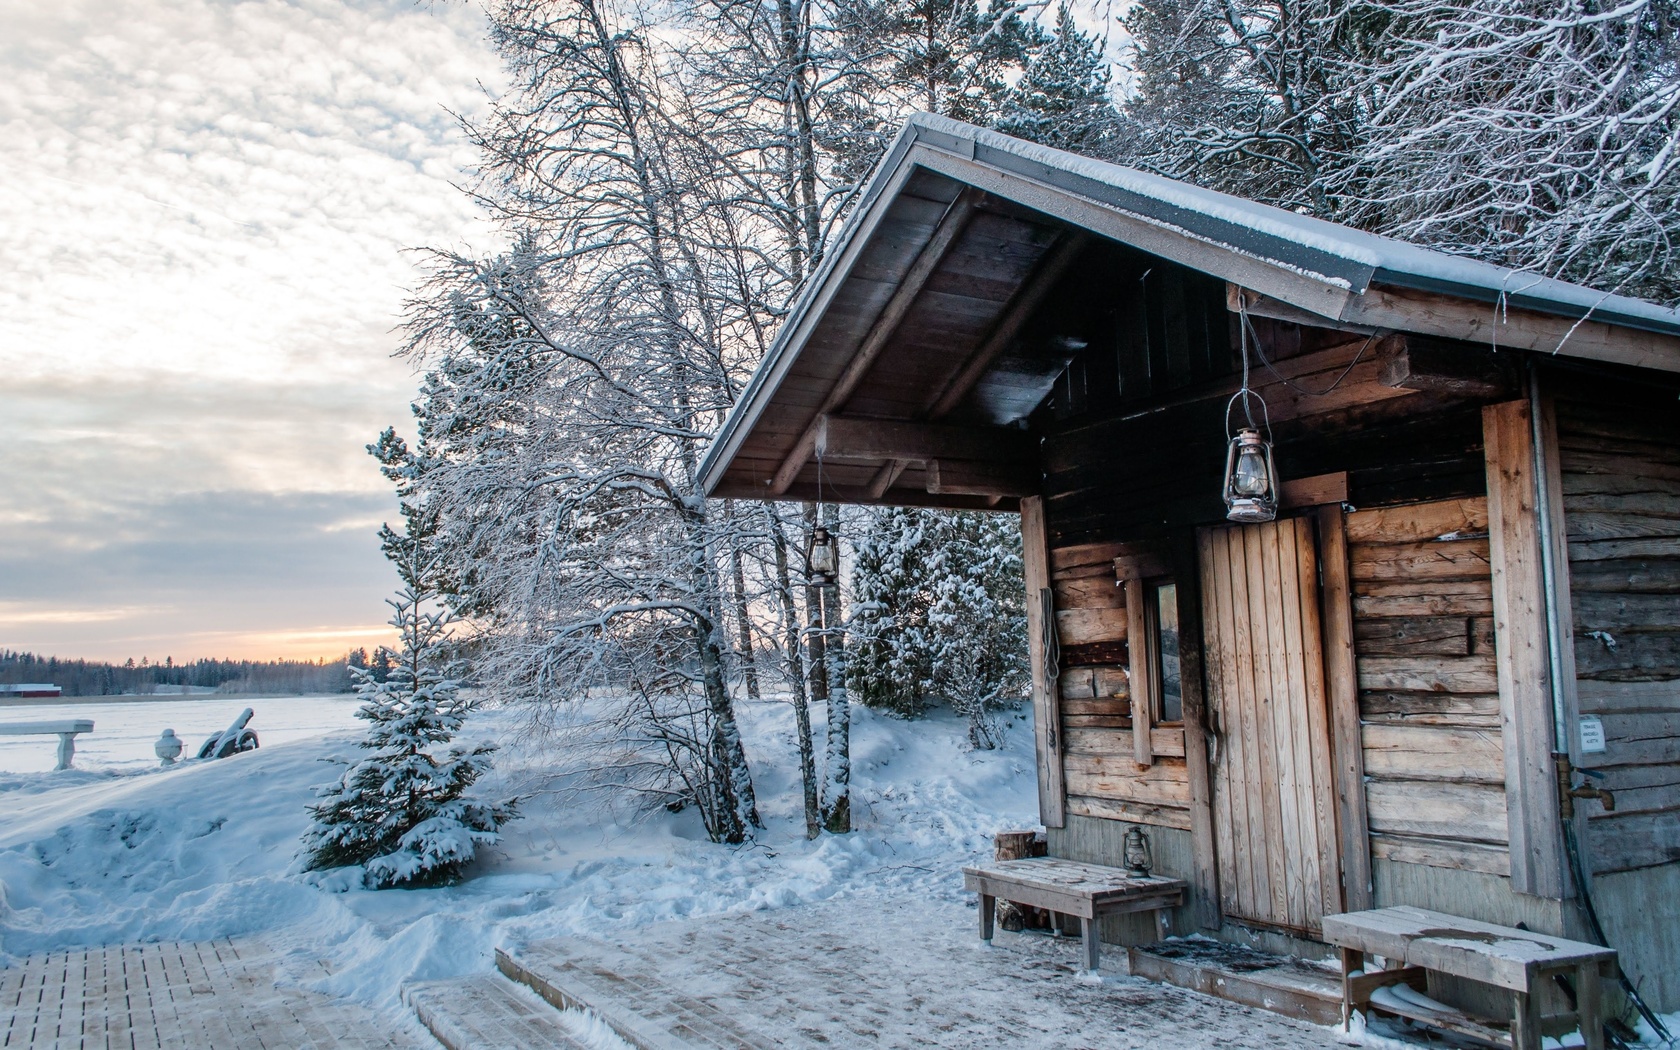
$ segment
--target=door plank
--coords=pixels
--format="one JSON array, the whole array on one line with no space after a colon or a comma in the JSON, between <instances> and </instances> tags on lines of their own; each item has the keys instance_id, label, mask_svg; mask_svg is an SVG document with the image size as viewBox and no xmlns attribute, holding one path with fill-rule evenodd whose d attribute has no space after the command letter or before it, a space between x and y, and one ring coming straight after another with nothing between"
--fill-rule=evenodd
<instances>
[{"instance_id":1,"label":"door plank","mask_svg":"<svg viewBox=\"0 0 1680 1050\"><path fill-rule=\"evenodd\" d=\"M1261 914L1262 902L1270 902L1268 871L1258 848L1249 848L1251 835L1257 839L1264 824L1264 806L1260 791L1262 773L1258 761L1258 728L1254 713L1254 657L1247 639L1251 638L1246 545L1240 530L1226 530L1223 535L1228 549L1228 572L1231 586L1232 642L1231 652L1235 671L1235 691L1231 701L1237 726L1233 740L1233 837L1237 850L1235 861L1246 880L1245 893L1239 904L1241 916Z\"/></svg>"},{"instance_id":2,"label":"door plank","mask_svg":"<svg viewBox=\"0 0 1680 1050\"><path fill-rule=\"evenodd\" d=\"M1264 550L1269 529L1263 527L1252 530L1242 530L1247 573L1254 674L1254 709L1259 741L1260 795L1262 803L1262 818L1257 827L1268 843L1282 832L1282 811L1276 725L1274 715L1276 707L1272 668L1275 650L1272 637L1273 622ZM1266 868L1268 896L1272 917L1287 914L1287 871L1284 857L1279 850L1267 849L1261 853Z\"/></svg>"},{"instance_id":3,"label":"door plank","mask_svg":"<svg viewBox=\"0 0 1680 1050\"><path fill-rule=\"evenodd\" d=\"M1294 643L1300 632L1298 581L1292 519L1284 519L1265 526L1263 571L1269 579L1267 620L1271 637L1269 652L1273 673L1271 712L1277 763L1283 850L1280 859L1286 877L1283 901L1288 924L1299 927L1305 926L1309 841L1304 833L1303 806L1307 785L1301 784L1298 772L1302 766L1297 750L1300 677L1295 665L1299 654Z\"/></svg>"},{"instance_id":4,"label":"door plank","mask_svg":"<svg viewBox=\"0 0 1680 1050\"><path fill-rule=\"evenodd\" d=\"M1230 698L1236 693L1230 646L1231 626L1228 554L1223 531L1202 530L1196 537L1201 571L1207 680L1211 689L1207 698L1215 732L1215 747L1212 773L1215 846L1221 870L1219 889L1222 911L1235 912L1238 908L1239 893L1234 862L1236 855L1232 834L1234 824L1230 778L1232 733Z\"/></svg>"},{"instance_id":5,"label":"door plank","mask_svg":"<svg viewBox=\"0 0 1680 1050\"><path fill-rule=\"evenodd\" d=\"M1318 907L1310 926L1316 930L1324 916L1342 911L1342 876L1328 698L1323 647L1324 634L1320 614L1321 602L1319 549L1311 520L1303 518L1297 522L1297 538L1301 569L1303 665L1307 675L1307 757L1313 781L1312 801L1319 860L1319 880L1315 887Z\"/></svg>"}]
</instances>

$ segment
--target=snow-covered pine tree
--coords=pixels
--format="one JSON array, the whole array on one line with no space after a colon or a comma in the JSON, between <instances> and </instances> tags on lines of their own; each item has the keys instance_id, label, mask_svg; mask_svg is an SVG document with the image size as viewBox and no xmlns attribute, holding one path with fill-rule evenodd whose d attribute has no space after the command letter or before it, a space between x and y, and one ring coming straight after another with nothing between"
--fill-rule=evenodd
<instances>
[{"instance_id":1,"label":"snow-covered pine tree","mask_svg":"<svg viewBox=\"0 0 1680 1050\"><path fill-rule=\"evenodd\" d=\"M854 639L849 681L860 700L908 718L920 715L929 701L943 702L970 719L970 741L978 748L993 748L1002 742L998 712L1018 701L1029 682L1019 527L1009 516L976 513L896 509L875 512L859 543L853 575Z\"/></svg>"},{"instance_id":2,"label":"snow-covered pine tree","mask_svg":"<svg viewBox=\"0 0 1680 1050\"><path fill-rule=\"evenodd\" d=\"M1050 39L1036 50L1015 87L1009 93L995 126L1001 131L1048 146L1096 157L1108 157L1115 148L1120 119L1110 92L1110 71L1097 37L1083 33L1075 23L1069 2L1063 0L1057 11L1056 29Z\"/></svg>"},{"instance_id":3,"label":"snow-covered pine tree","mask_svg":"<svg viewBox=\"0 0 1680 1050\"><path fill-rule=\"evenodd\" d=\"M935 549L928 565L934 596L927 613L931 651L932 691L968 720L971 745L990 750L1003 743L999 712L1018 703L1030 684L1020 530L1017 522L1007 516L960 511L945 518L942 541Z\"/></svg>"},{"instance_id":4,"label":"snow-covered pine tree","mask_svg":"<svg viewBox=\"0 0 1680 1050\"><path fill-rule=\"evenodd\" d=\"M859 55L876 55L880 82L906 105L983 125L991 124L1009 93L1009 83L1047 37L1035 21L1022 15L1037 5L991 0L850 0L839 5L852 35L851 45Z\"/></svg>"},{"instance_id":5,"label":"snow-covered pine tree","mask_svg":"<svg viewBox=\"0 0 1680 1050\"><path fill-rule=\"evenodd\" d=\"M406 528L400 533L386 525L381 530L382 550L397 569L401 583L390 603L402 648L382 651L390 671L379 681L369 668L350 666L363 705L356 715L370 723L367 736L358 745L367 753L348 767L338 781L319 791L321 801L310 807L316 821L305 836L306 868L313 870L361 865L364 883L373 888L424 886L453 883L480 846L497 842L499 826L514 815L517 799L489 802L467 798L466 793L488 768L492 746L445 747L460 729L465 708L448 654L453 616L439 599L440 558L435 544L436 516L406 498L402 505ZM414 463L400 439L388 430L371 450L380 457L388 474Z\"/></svg>"},{"instance_id":6,"label":"snow-covered pine tree","mask_svg":"<svg viewBox=\"0 0 1680 1050\"><path fill-rule=\"evenodd\" d=\"M870 707L910 719L923 714L933 677L927 615L934 596L929 584L927 563L933 551L929 533L937 527L934 512L911 508L890 508L869 513L856 546L852 570L853 617L849 683L853 698Z\"/></svg>"}]
</instances>

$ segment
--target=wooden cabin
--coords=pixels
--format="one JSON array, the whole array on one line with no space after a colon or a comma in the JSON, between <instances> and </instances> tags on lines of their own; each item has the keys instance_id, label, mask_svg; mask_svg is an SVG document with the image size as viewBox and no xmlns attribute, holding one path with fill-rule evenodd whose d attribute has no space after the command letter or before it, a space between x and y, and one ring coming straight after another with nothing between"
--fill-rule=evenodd
<instances>
[{"instance_id":1,"label":"wooden cabin","mask_svg":"<svg viewBox=\"0 0 1680 1050\"><path fill-rule=\"evenodd\" d=\"M1449 256L931 116L914 117L895 142L702 465L705 492L718 497L979 508L1020 514L1025 543L1041 814L1053 856L1118 865L1127 826L1147 828L1158 870L1192 886L1170 928L1302 955L1318 955L1324 915L1400 903L1590 940L1572 854L1623 968L1658 1010L1680 1010L1680 313L1644 302ZM1245 329L1251 389L1263 398L1282 494L1276 521L1233 525L1221 495L1229 437L1238 421ZM1120 943L1153 935L1115 918L1103 935Z\"/></svg>"}]
</instances>

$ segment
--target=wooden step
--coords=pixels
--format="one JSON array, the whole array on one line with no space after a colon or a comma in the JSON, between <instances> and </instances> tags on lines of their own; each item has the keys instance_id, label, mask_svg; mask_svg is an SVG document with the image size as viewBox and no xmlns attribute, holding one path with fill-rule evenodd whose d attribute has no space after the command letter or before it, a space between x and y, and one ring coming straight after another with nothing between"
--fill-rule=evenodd
<instances>
[{"instance_id":1,"label":"wooden step","mask_svg":"<svg viewBox=\"0 0 1680 1050\"><path fill-rule=\"evenodd\" d=\"M1128 948L1132 974L1322 1025L1341 1024L1341 990L1338 976L1330 971L1289 957L1274 955L1244 946L1200 938L1192 939L1171 939L1149 946Z\"/></svg>"},{"instance_id":2,"label":"wooden step","mask_svg":"<svg viewBox=\"0 0 1680 1050\"><path fill-rule=\"evenodd\" d=\"M661 984L644 962L632 954L590 941L562 939L529 945L516 951L497 950L497 966L505 976L525 985L555 1007L587 1009L638 1050L772 1050L789 1044L743 1024L708 1003Z\"/></svg>"},{"instance_id":3,"label":"wooden step","mask_svg":"<svg viewBox=\"0 0 1680 1050\"><path fill-rule=\"evenodd\" d=\"M498 974L484 974L462 978L409 984L403 988L403 998L416 1013L423 1025L449 1050L587 1050L587 1046L572 1034L553 1007Z\"/></svg>"}]
</instances>

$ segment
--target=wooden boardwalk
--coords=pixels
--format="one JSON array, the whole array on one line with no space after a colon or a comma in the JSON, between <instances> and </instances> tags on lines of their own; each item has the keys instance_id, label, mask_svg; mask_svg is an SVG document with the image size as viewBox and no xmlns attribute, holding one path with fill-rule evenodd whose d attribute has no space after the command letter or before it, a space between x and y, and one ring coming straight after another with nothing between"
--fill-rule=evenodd
<instances>
[{"instance_id":1,"label":"wooden boardwalk","mask_svg":"<svg viewBox=\"0 0 1680 1050\"><path fill-rule=\"evenodd\" d=\"M415 1048L425 1044L373 1011L296 987L276 987L273 956L260 942L220 940L209 942L169 942L123 945L29 956L18 966L0 971L0 1047L42 1050L163 1050L167 1048L216 1048L220 1050L337 1050L341 1048Z\"/></svg>"}]
</instances>

